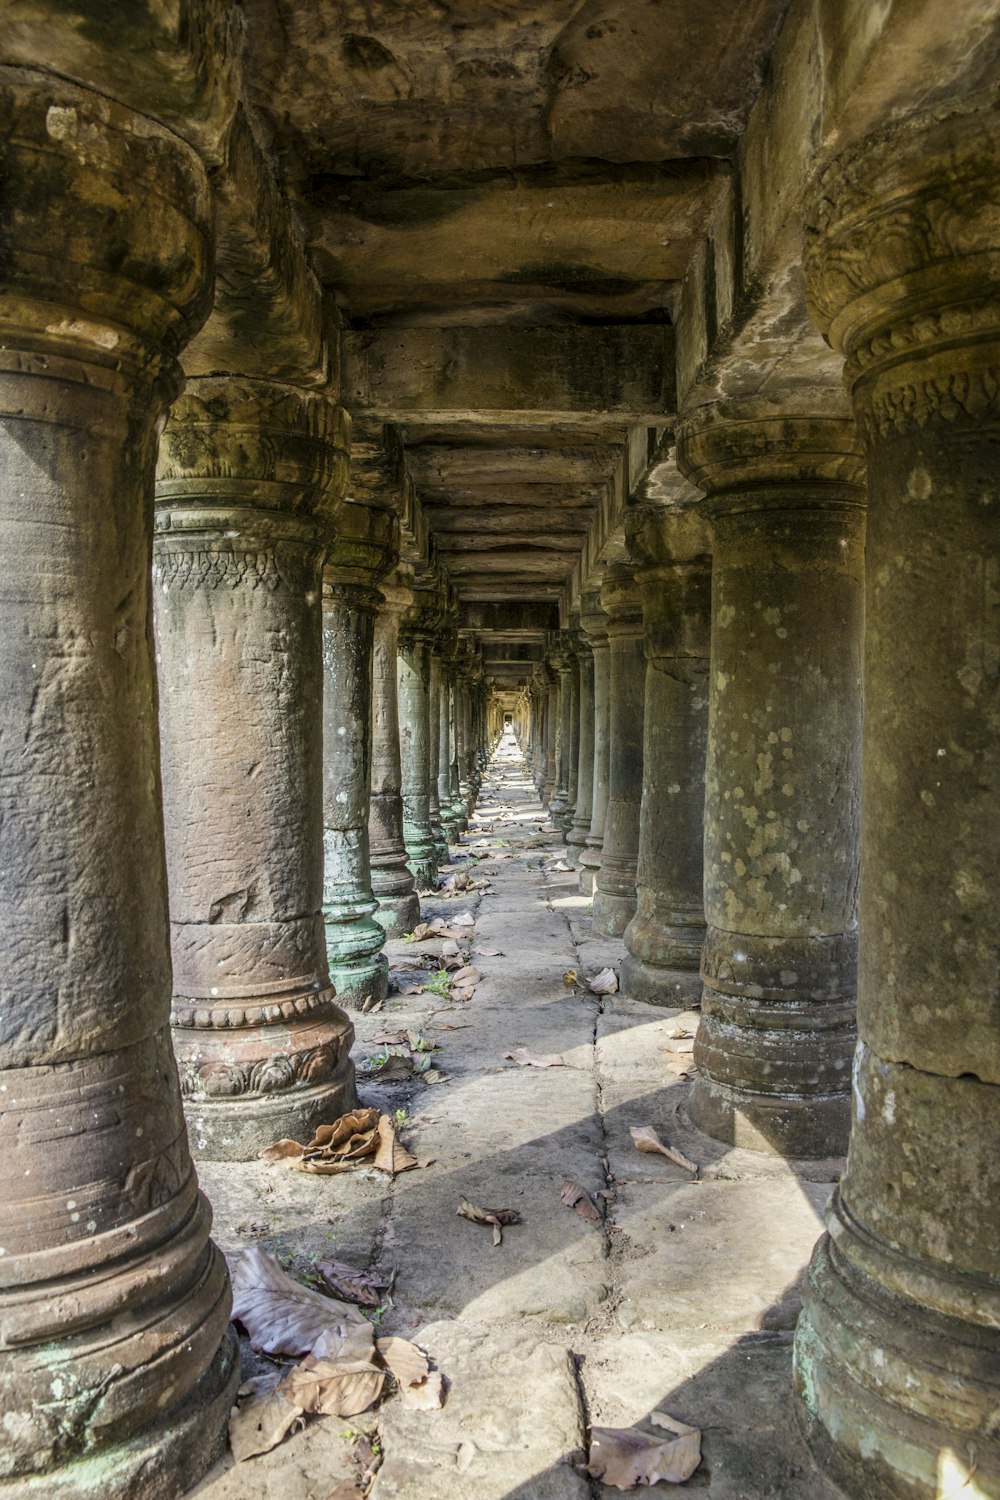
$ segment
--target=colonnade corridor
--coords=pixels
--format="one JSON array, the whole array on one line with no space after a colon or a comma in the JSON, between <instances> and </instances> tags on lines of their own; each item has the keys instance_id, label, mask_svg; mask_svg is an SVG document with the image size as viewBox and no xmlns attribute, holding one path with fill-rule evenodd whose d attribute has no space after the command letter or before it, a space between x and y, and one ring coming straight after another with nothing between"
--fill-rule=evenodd
<instances>
[{"instance_id":1,"label":"colonnade corridor","mask_svg":"<svg viewBox=\"0 0 1000 1500\"><path fill-rule=\"evenodd\" d=\"M683 1114L696 1013L589 993L585 978L622 964L622 942L595 934L568 852L540 805L513 734L506 732L486 770L476 812L441 877L465 872L487 888L422 898L424 923L443 916L481 976L469 1001L397 991L438 970L445 939L388 943L392 990L376 1014L354 1014L360 1102L403 1117L402 1139L425 1166L388 1179L370 1168L334 1176L308 1176L279 1163L200 1162L198 1174L214 1208L214 1237L234 1266L250 1245L274 1254L306 1284L318 1263L332 1259L394 1279L378 1329L412 1339L431 1356L449 1385L443 1410L409 1412L394 1398L366 1418L319 1418L265 1455L210 1476L195 1492L201 1500L321 1500L355 1473L358 1432L378 1434L377 1495L412 1500L564 1500L621 1493L586 1477L586 1426L632 1427L658 1409L702 1430L702 1465L688 1487L715 1500L826 1500L838 1493L817 1471L794 1423L790 1357L801 1284L837 1163L810 1162L805 1176L781 1158L722 1146L688 1127ZM445 1082L381 1084L366 1078L366 1060L410 1053L403 1032L441 1049L428 1055ZM494 1248L490 1230L456 1214L460 1199L521 1214ZM698 1164L700 1175L634 1147L629 1128L648 1126ZM567 1181L583 1188L600 1213L593 1221L560 1201ZM506 1059L519 1050L563 1064L539 1068ZM660 1483L649 1494L677 1493Z\"/></svg>"}]
</instances>

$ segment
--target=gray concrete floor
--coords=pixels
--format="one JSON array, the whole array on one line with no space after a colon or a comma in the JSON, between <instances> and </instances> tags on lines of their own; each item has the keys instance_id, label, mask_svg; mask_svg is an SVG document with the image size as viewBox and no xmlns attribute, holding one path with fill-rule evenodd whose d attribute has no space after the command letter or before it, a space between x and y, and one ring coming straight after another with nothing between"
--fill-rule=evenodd
<instances>
[{"instance_id":1,"label":"gray concrete floor","mask_svg":"<svg viewBox=\"0 0 1000 1500\"><path fill-rule=\"evenodd\" d=\"M585 1476L587 1424L628 1427L658 1408L703 1430L703 1463L684 1488L721 1500L835 1500L796 1432L791 1395L791 1340L802 1278L838 1164L803 1166L718 1146L687 1127L682 1110L689 1085L665 1064L673 1030L695 1028L697 1016L582 993L563 981L567 970L584 977L621 960L622 945L595 934L564 848L550 831L518 753L506 742L489 770L472 826L453 853L452 871L478 859L473 876L491 881L487 892L426 899L424 917L472 912L476 928L470 946L502 950L500 956L472 957L483 976L470 1002L392 993L378 1015L357 1017L357 1062L385 1051L374 1036L407 1027L441 1044L433 1063L450 1077L440 1085L359 1083L363 1103L407 1112L402 1136L416 1155L434 1164L389 1181L369 1168L344 1177L309 1177L278 1165L201 1163L200 1175L215 1212L215 1236L233 1264L248 1243L278 1253L291 1271L306 1276L318 1255L397 1272L393 1304L381 1314L380 1328L414 1338L432 1356L448 1381L448 1401L439 1413L406 1412L392 1396L368 1418L319 1418L270 1453L234 1467L228 1457L195 1492L203 1500L325 1500L356 1475L363 1433L381 1458L371 1500L577 1500L621 1494ZM494 1249L489 1231L455 1215L460 1196L482 1205L516 1208L523 1218ZM664 1158L636 1152L628 1131L648 1124L702 1166L701 1182ZM606 1210L602 1222L588 1222L559 1200L566 1179L583 1186ZM515 1047L563 1055L567 1066L542 1070L503 1060ZM392 961L416 960L414 944L398 941L387 948ZM676 1495L677 1486L660 1484L633 1494Z\"/></svg>"}]
</instances>

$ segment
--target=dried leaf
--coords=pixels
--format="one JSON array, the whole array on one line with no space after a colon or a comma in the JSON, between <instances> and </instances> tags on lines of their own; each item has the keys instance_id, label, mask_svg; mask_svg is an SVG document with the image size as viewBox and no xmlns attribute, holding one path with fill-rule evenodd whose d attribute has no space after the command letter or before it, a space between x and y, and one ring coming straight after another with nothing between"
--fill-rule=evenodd
<instances>
[{"instance_id":1,"label":"dried leaf","mask_svg":"<svg viewBox=\"0 0 1000 1500\"><path fill-rule=\"evenodd\" d=\"M587 978L586 984L589 991L596 994L613 994L618 992L618 979L614 969L609 966L602 969L598 973Z\"/></svg>"},{"instance_id":2,"label":"dried leaf","mask_svg":"<svg viewBox=\"0 0 1000 1500\"><path fill-rule=\"evenodd\" d=\"M682 1152L662 1142L652 1126L630 1127L630 1135L636 1147L640 1152L661 1154L696 1176L700 1170L698 1165L685 1156Z\"/></svg>"},{"instance_id":3,"label":"dried leaf","mask_svg":"<svg viewBox=\"0 0 1000 1500\"><path fill-rule=\"evenodd\" d=\"M372 1039L375 1044L394 1045L403 1045L408 1043L410 1034L403 1029L402 1031L384 1032L375 1035Z\"/></svg>"},{"instance_id":4,"label":"dried leaf","mask_svg":"<svg viewBox=\"0 0 1000 1500\"><path fill-rule=\"evenodd\" d=\"M233 1318L241 1323L249 1335L253 1348L271 1354L300 1355L324 1351L351 1358L365 1358L371 1347L372 1326L357 1308L302 1286L284 1271L275 1259L254 1246L243 1252L233 1274Z\"/></svg>"},{"instance_id":5,"label":"dried leaf","mask_svg":"<svg viewBox=\"0 0 1000 1500\"><path fill-rule=\"evenodd\" d=\"M578 983L578 972L574 969L569 969L564 972L562 979L563 984L570 988Z\"/></svg>"},{"instance_id":6,"label":"dried leaf","mask_svg":"<svg viewBox=\"0 0 1000 1500\"><path fill-rule=\"evenodd\" d=\"M694 1034L689 1028L682 1026L675 1026L666 1030L666 1035L671 1038L677 1039L684 1038L693 1038Z\"/></svg>"},{"instance_id":7,"label":"dried leaf","mask_svg":"<svg viewBox=\"0 0 1000 1500\"><path fill-rule=\"evenodd\" d=\"M364 1491L355 1483L351 1481L342 1481L332 1490L325 1500L365 1500Z\"/></svg>"},{"instance_id":8,"label":"dried leaf","mask_svg":"<svg viewBox=\"0 0 1000 1500\"><path fill-rule=\"evenodd\" d=\"M396 988L398 993L403 996L418 995L424 993L424 986L418 983L404 982L397 982Z\"/></svg>"},{"instance_id":9,"label":"dried leaf","mask_svg":"<svg viewBox=\"0 0 1000 1500\"><path fill-rule=\"evenodd\" d=\"M443 1403L443 1381L440 1373L431 1372L428 1358L416 1345L402 1338L391 1336L378 1339L376 1345L379 1354L396 1380L399 1387L402 1407L409 1410L437 1410Z\"/></svg>"},{"instance_id":10,"label":"dried leaf","mask_svg":"<svg viewBox=\"0 0 1000 1500\"><path fill-rule=\"evenodd\" d=\"M659 1411L653 1418L660 1426L667 1427L675 1436L665 1439L633 1429L592 1428L588 1468L590 1476L623 1491L640 1485L650 1486L659 1482L682 1484L694 1473L701 1461L701 1435L700 1430L678 1422Z\"/></svg>"},{"instance_id":11,"label":"dried leaf","mask_svg":"<svg viewBox=\"0 0 1000 1500\"><path fill-rule=\"evenodd\" d=\"M377 1062L370 1060L364 1070L365 1075L374 1081L389 1083L404 1082L409 1080L413 1073L413 1060L408 1054L392 1053L385 1060Z\"/></svg>"},{"instance_id":12,"label":"dried leaf","mask_svg":"<svg viewBox=\"0 0 1000 1500\"><path fill-rule=\"evenodd\" d=\"M272 1161L296 1158L301 1158L304 1148L300 1143L286 1138L276 1142L259 1152L259 1160Z\"/></svg>"},{"instance_id":13,"label":"dried leaf","mask_svg":"<svg viewBox=\"0 0 1000 1500\"><path fill-rule=\"evenodd\" d=\"M600 1221L601 1214L587 1192L577 1184L567 1180L563 1184L560 1195L562 1203L569 1207L574 1208L581 1218L593 1221Z\"/></svg>"},{"instance_id":14,"label":"dried leaf","mask_svg":"<svg viewBox=\"0 0 1000 1500\"><path fill-rule=\"evenodd\" d=\"M502 1243L501 1226L522 1223L520 1212L511 1209L495 1208L484 1209L472 1204L463 1197L460 1201L457 1213L475 1223L492 1226L494 1247Z\"/></svg>"},{"instance_id":15,"label":"dried leaf","mask_svg":"<svg viewBox=\"0 0 1000 1500\"><path fill-rule=\"evenodd\" d=\"M378 1132L379 1142L373 1165L378 1169L393 1177L400 1173L422 1165L398 1140L393 1123L389 1116L382 1114L379 1121Z\"/></svg>"},{"instance_id":16,"label":"dried leaf","mask_svg":"<svg viewBox=\"0 0 1000 1500\"><path fill-rule=\"evenodd\" d=\"M280 1443L290 1432L305 1425L301 1407L287 1400L281 1395L271 1390L252 1395L233 1409L229 1421L229 1442L235 1461L239 1463L254 1456L268 1452Z\"/></svg>"},{"instance_id":17,"label":"dried leaf","mask_svg":"<svg viewBox=\"0 0 1000 1500\"><path fill-rule=\"evenodd\" d=\"M452 1076L436 1068L428 1068L416 1075L425 1085L432 1086L449 1081ZM420 1165L424 1165L428 1163L420 1163Z\"/></svg>"},{"instance_id":18,"label":"dried leaf","mask_svg":"<svg viewBox=\"0 0 1000 1500\"><path fill-rule=\"evenodd\" d=\"M470 912L466 911L450 918L452 927L463 928L473 928L475 925L475 920Z\"/></svg>"},{"instance_id":19,"label":"dried leaf","mask_svg":"<svg viewBox=\"0 0 1000 1500\"><path fill-rule=\"evenodd\" d=\"M311 1414L354 1416L369 1410L381 1394L386 1374L366 1359L318 1359L308 1356L287 1374L276 1390L298 1406L300 1410Z\"/></svg>"},{"instance_id":20,"label":"dried leaf","mask_svg":"<svg viewBox=\"0 0 1000 1500\"><path fill-rule=\"evenodd\" d=\"M538 1055L526 1048L520 1047L504 1055L506 1060L513 1060L518 1066L527 1067L548 1068L562 1066L569 1066L561 1054Z\"/></svg>"},{"instance_id":21,"label":"dried leaf","mask_svg":"<svg viewBox=\"0 0 1000 1500\"><path fill-rule=\"evenodd\" d=\"M387 1279L382 1273L359 1271L347 1264L336 1261L319 1261L315 1268L332 1295L344 1301L368 1307L377 1307L383 1299L383 1294L390 1291L395 1277L394 1271Z\"/></svg>"},{"instance_id":22,"label":"dried leaf","mask_svg":"<svg viewBox=\"0 0 1000 1500\"><path fill-rule=\"evenodd\" d=\"M483 957L492 957L503 956L503 950L480 946L473 949L475 955Z\"/></svg>"},{"instance_id":23,"label":"dried leaf","mask_svg":"<svg viewBox=\"0 0 1000 1500\"><path fill-rule=\"evenodd\" d=\"M467 987L474 987L482 978L481 972L474 965L464 965L453 975L452 986Z\"/></svg>"}]
</instances>

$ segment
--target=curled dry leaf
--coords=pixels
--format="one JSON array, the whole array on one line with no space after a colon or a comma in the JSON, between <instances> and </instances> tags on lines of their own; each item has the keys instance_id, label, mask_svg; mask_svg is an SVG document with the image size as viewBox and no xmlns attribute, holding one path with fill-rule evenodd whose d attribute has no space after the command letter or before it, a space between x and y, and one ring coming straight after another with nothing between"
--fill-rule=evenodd
<instances>
[{"instance_id":1,"label":"curled dry leaf","mask_svg":"<svg viewBox=\"0 0 1000 1500\"><path fill-rule=\"evenodd\" d=\"M694 1034L692 1030L685 1026L675 1026L670 1028L666 1031L666 1035L673 1039L680 1039L693 1038Z\"/></svg>"},{"instance_id":2,"label":"curled dry leaf","mask_svg":"<svg viewBox=\"0 0 1000 1500\"><path fill-rule=\"evenodd\" d=\"M382 1032L375 1035L372 1039L375 1044L392 1045L404 1045L408 1043L409 1037L409 1033L403 1029L402 1031Z\"/></svg>"},{"instance_id":3,"label":"curled dry leaf","mask_svg":"<svg viewBox=\"0 0 1000 1500\"><path fill-rule=\"evenodd\" d=\"M326 1496L326 1500L365 1500L364 1492L359 1485L351 1481L342 1481Z\"/></svg>"},{"instance_id":4,"label":"curled dry leaf","mask_svg":"<svg viewBox=\"0 0 1000 1500\"><path fill-rule=\"evenodd\" d=\"M244 1326L254 1348L269 1354L298 1356L310 1353L335 1353L337 1357L368 1358L372 1343L372 1326L358 1309L303 1286L286 1273L274 1258L255 1246L243 1252L233 1274L233 1318Z\"/></svg>"},{"instance_id":5,"label":"curled dry leaf","mask_svg":"<svg viewBox=\"0 0 1000 1500\"><path fill-rule=\"evenodd\" d=\"M452 917L451 924L453 928L473 928L475 924L475 920L472 914L467 910Z\"/></svg>"},{"instance_id":6,"label":"curled dry leaf","mask_svg":"<svg viewBox=\"0 0 1000 1500\"><path fill-rule=\"evenodd\" d=\"M374 1081L392 1083L408 1081L412 1076L414 1067L412 1058L408 1054L393 1053L383 1060L376 1061L370 1060L363 1070L366 1076Z\"/></svg>"},{"instance_id":7,"label":"curled dry leaf","mask_svg":"<svg viewBox=\"0 0 1000 1500\"><path fill-rule=\"evenodd\" d=\"M652 1126L644 1127L630 1127L630 1135L637 1149L641 1152L662 1154L673 1162L697 1176L700 1167L678 1150L662 1142Z\"/></svg>"},{"instance_id":8,"label":"curled dry leaf","mask_svg":"<svg viewBox=\"0 0 1000 1500\"><path fill-rule=\"evenodd\" d=\"M589 991L596 994L613 994L618 992L618 979L614 969L609 966L604 968L597 973L587 978L586 984Z\"/></svg>"},{"instance_id":9,"label":"curled dry leaf","mask_svg":"<svg viewBox=\"0 0 1000 1500\"><path fill-rule=\"evenodd\" d=\"M396 986L398 994L405 996L418 995L424 993L424 986L419 983L403 981L399 981Z\"/></svg>"},{"instance_id":10,"label":"curled dry leaf","mask_svg":"<svg viewBox=\"0 0 1000 1500\"><path fill-rule=\"evenodd\" d=\"M474 965L464 965L454 973L452 980L452 986L467 987L474 987L482 978L481 972Z\"/></svg>"},{"instance_id":11,"label":"curled dry leaf","mask_svg":"<svg viewBox=\"0 0 1000 1500\"><path fill-rule=\"evenodd\" d=\"M519 1047L504 1055L505 1059L513 1061L519 1066L524 1067L549 1068L563 1066L569 1066L561 1054L550 1054L544 1055L536 1054L523 1047Z\"/></svg>"},{"instance_id":12,"label":"curled dry leaf","mask_svg":"<svg viewBox=\"0 0 1000 1500\"><path fill-rule=\"evenodd\" d=\"M383 1300L383 1295L390 1292L395 1278L395 1271L386 1276L377 1272L362 1272L340 1261L325 1260L317 1262L315 1268L331 1294L335 1297L345 1301L367 1307L377 1307Z\"/></svg>"},{"instance_id":13,"label":"curled dry leaf","mask_svg":"<svg viewBox=\"0 0 1000 1500\"><path fill-rule=\"evenodd\" d=\"M581 1218L593 1221L600 1221L601 1214L587 1192L577 1184L567 1180L563 1184L560 1196L562 1202L568 1207L574 1208Z\"/></svg>"},{"instance_id":14,"label":"curled dry leaf","mask_svg":"<svg viewBox=\"0 0 1000 1500\"><path fill-rule=\"evenodd\" d=\"M355 1416L369 1410L381 1394L386 1373L372 1364L370 1359L319 1359L308 1355L301 1363L290 1370L276 1390L305 1413L341 1416Z\"/></svg>"},{"instance_id":15,"label":"curled dry leaf","mask_svg":"<svg viewBox=\"0 0 1000 1500\"><path fill-rule=\"evenodd\" d=\"M501 1226L522 1223L521 1214L516 1210L500 1208L481 1208L471 1203L463 1197L460 1201L457 1214L475 1223L492 1226L494 1247L502 1243Z\"/></svg>"},{"instance_id":16,"label":"curled dry leaf","mask_svg":"<svg viewBox=\"0 0 1000 1500\"><path fill-rule=\"evenodd\" d=\"M476 956L487 957L492 957L503 956L503 950L482 946L477 946L473 951Z\"/></svg>"},{"instance_id":17,"label":"curled dry leaf","mask_svg":"<svg viewBox=\"0 0 1000 1500\"><path fill-rule=\"evenodd\" d=\"M378 1126L378 1145L373 1164L378 1169L393 1177L400 1173L423 1165L399 1141L392 1121L389 1116L381 1114Z\"/></svg>"},{"instance_id":18,"label":"curled dry leaf","mask_svg":"<svg viewBox=\"0 0 1000 1500\"><path fill-rule=\"evenodd\" d=\"M562 980L563 984L569 987L576 985L579 979L578 972L574 969L568 969L563 973Z\"/></svg>"},{"instance_id":19,"label":"curled dry leaf","mask_svg":"<svg viewBox=\"0 0 1000 1500\"><path fill-rule=\"evenodd\" d=\"M235 1461L239 1463L254 1456L268 1452L280 1443L291 1432L305 1425L301 1408L271 1389L251 1394L231 1411L228 1428L229 1442Z\"/></svg>"},{"instance_id":20,"label":"curled dry leaf","mask_svg":"<svg viewBox=\"0 0 1000 1500\"><path fill-rule=\"evenodd\" d=\"M410 1341L394 1336L379 1338L375 1343L379 1354L398 1384L402 1407L411 1410L437 1410L443 1403L443 1382L441 1374L430 1370L430 1364L426 1354Z\"/></svg>"},{"instance_id":21,"label":"curled dry leaf","mask_svg":"<svg viewBox=\"0 0 1000 1500\"><path fill-rule=\"evenodd\" d=\"M633 1429L592 1428L588 1467L589 1476L622 1490L664 1482L682 1484L695 1472L701 1460L701 1434L699 1430L681 1423L661 1412L655 1412L650 1420L674 1434L669 1438L662 1438Z\"/></svg>"}]
</instances>

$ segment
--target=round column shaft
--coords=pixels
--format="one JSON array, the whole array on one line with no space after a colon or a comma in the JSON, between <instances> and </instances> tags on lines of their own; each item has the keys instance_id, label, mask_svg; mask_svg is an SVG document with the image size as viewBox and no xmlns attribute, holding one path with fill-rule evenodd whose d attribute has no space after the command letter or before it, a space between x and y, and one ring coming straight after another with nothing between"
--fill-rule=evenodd
<instances>
[{"instance_id":1,"label":"round column shaft","mask_svg":"<svg viewBox=\"0 0 1000 1500\"><path fill-rule=\"evenodd\" d=\"M703 883L704 792L708 710L708 682L711 599L711 562L708 526L696 512L685 508L643 507L631 513L628 536L630 554L642 564L636 575L643 603L646 665L642 795L637 873L637 910L624 935L626 955L621 968L621 990L630 997L661 1005L686 1008L698 1005L701 992L699 969L705 930Z\"/></svg>"},{"instance_id":2,"label":"round column shaft","mask_svg":"<svg viewBox=\"0 0 1000 1500\"><path fill-rule=\"evenodd\" d=\"M617 568L610 570L601 590L601 606L609 621L607 628L610 654L609 697L608 796L600 865L593 895L593 918L595 929L608 936L621 936L637 910L636 881L643 768L643 740L645 664L641 598L631 569Z\"/></svg>"},{"instance_id":3,"label":"round column shaft","mask_svg":"<svg viewBox=\"0 0 1000 1500\"><path fill-rule=\"evenodd\" d=\"M438 863L446 862L448 858L448 840L443 821L443 810L439 789L439 770L441 746L441 703L443 695L443 678L441 658L437 647L432 644L429 655L428 698L428 780L430 824Z\"/></svg>"},{"instance_id":4,"label":"round column shaft","mask_svg":"<svg viewBox=\"0 0 1000 1500\"><path fill-rule=\"evenodd\" d=\"M567 845L580 857L590 831L593 807L594 725L594 660L589 644L581 638L578 648L579 672L579 734L577 764L577 792L573 816L566 838Z\"/></svg>"},{"instance_id":5,"label":"round column shaft","mask_svg":"<svg viewBox=\"0 0 1000 1500\"><path fill-rule=\"evenodd\" d=\"M372 711L372 670L374 621L381 599L374 585L395 559L395 521L391 511L350 501L340 506L335 519L335 540L327 556L323 579L323 787L324 865L323 915L330 972L341 1005L364 1011L388 994L388 965L381 950L385 933L373 916L378 904L372 889L368 827L371 780Z\"/></svg>"},{"instance_id":6,"label":"round column shaft","mask_svg":"<svg viewBox=\"0 0 1000 1500\"><path fill-rule=\"evenodd\" d=\"M569 803L569 771L571 754L572 702L571 684L572 664L564 632L563 637L550 652L548 660L556 675L556 689L555 786L548 808L549 817L554 826L563 833L568 827L572 810Z\"/></svg>"},{"instance_id":7,"label":"round column shaft","mask_svg":"<svg viewBox=\"0 0 1000 1500\"><path fill-rule=\"evenodd\" d=\"M863 621L864 499L855 425L847 418L791 414L761 403L707 407L683 421L677 434L680 464L708 494L714 537L710 704L705 816L705 912L708 926L702 960L702 1018L695 1044L697 1077L689 1106L693 1120L712 1136L744 1147L805 1158L839 1154L846 1150L856 987L859 774Z\"/></svg>"},{"instance_id":8,"label":"round column shaft","mask_svg":"<svg viewBox=\"0 0 1000 1500\"><path fill-rule=\"evenodd\" d=\"M372 750L371 791L369 810L369 849L372 889L379 902L374 917L390 940L412 931L420 919L420 907L412 873L408 867L403 830L403 814L397 684L399 619L413 602L407 574L399 570L392 580L380 582L379 591L384 601L375 620L373 661Z\"/></svg>"},{"instance_id":9,"label":"round column shaft","mask_svg":"<svg viewBox=\"0 0 1000 1500\"><path fill-rule=\"evenodd\" d=\"M449 843L457 843L463 826L460 809L454 800L452 786L453 746L453 719L450 657L442 656L440 689L438 697L438 749L437 778L438 798L444 830Z\"/></svg>"},{"instance_id":10,"label":"round column shaft","mask_svg":"<svg viewBox=\"0 0 1000 1500\"><path fill-rule=\"evenodd\" d=\"M569 767L568 774L567 807L564 819L564 840L569 844L569 833L575 817L579 784L579 769L581 678L579 643L574 641L570 662L570 722L568 744Z\"/></svg>"},{"instance_id":11,"label":"round column shaft","mask_svg":"<svg viewBox=\"0 0 1000 1500\"><path fill-rule=\"evenodd\" d=\"M174 1042L195 1150L211 1158L248 1159L279 1137L308 1138L309 1131L353 1104L352 1025L334 1001L326 954L323 921L322 561L327 539L319 516L347 469L343 412L324 398L289 387L237 377L206 377L190 381L163 431L158 464L154 584L166 840L171 913Z\"/></svg>"},{"instance_id":12,"label":"round column shaft","mask_svg":"<svg viewBox=\"0 0 1000 1500\"><path fill-rule=\"evenodd\" d=\"M211 295L213 202L200 160L175 135L99 94L24 67L0 69L0 131L4 223L0 343L0 897L5 937L0 952L0 1492L10 1500L83 1500L96 1494L169 1500L195 1483L221 1452L238 1376L226 1267L208 1237L210 1218L189 1154L169 1030L170 967L149 580L157 426L183 378L175 357L207 315Z\"/></svg>"},{"instance_id":13,"label":"round column shaft","mask_svg":"<svg viewBox=\"0 0 1000 1500\"><path fill-rule=\"evenodd\" d=\"M404 620L400 635L397 669L404 839L407 853L407 864L419 889L433 886L438 863L431 823L429 797L428 634L419 628L418 617Z\"/></svg>"},{"instance_id":14,"label":"round column shaft","mask_svg":"<svg viewBox=\"0 0 1000 1500\"><path fill-rule=\"evenodd\" d=\"M817 184L808 224L806 269L815 320L847 358L847 376L868 459L867 620L862 808L861 941L853 1123L847 1167L814 1257L796 1338L796 1382L808 1438L821 1463L854 1500L911 1500L1000 1495L1000 1238L996 1226L1000 1191L1000 907L1000 611L1000 116L967 108L951 116L907 121L849 152Z\"/></svg>"},{"instance_id":15,"label":"round column shaft","mask_svg":"<svg viewBox=\"0 0 1000 1500\"><path fill-rule=\"evenodd\" d=\"M579 859L579 881L582 894L593 895L601 860L608 802L609 780L610 713L610 650L607 632L607 618L600 606L599 593L591 593L583 596L581 614L581 626L590 646L593 665L594 710L593 715L593 759L590 824Z\"/></svg>"},{"instance_id":16,"label":"round column shaft","mask_svg":"<svg viewBox=\"0 0 1000 1500\"><path fill-rule=\"evenodd\" d=\"M545 688L545 749L541 798L543 805L551 812L551 806L556 794L558 782L558 754L560 727L560 710L558 677L555 671L548 667Z\"/></svg>"}]
</instances>

